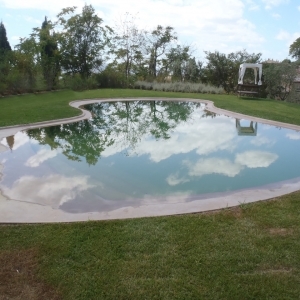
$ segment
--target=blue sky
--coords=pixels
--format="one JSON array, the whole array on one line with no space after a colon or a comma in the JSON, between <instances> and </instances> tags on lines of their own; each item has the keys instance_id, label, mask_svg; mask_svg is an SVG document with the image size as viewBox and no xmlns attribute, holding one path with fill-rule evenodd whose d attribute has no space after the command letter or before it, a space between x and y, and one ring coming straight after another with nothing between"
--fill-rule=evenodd
<instances>
[{"instance_id":1,"label":"blue sky","mask_svg":"<svg viewBox=\"0 0 300 300\"><path fill-rule=\"evenodd\" d=\"M192 45L195 50L194 54L199 60L204 60L205 55L203 51L213 51L217 50L223 53L228 53L245 49L249 52L262 53L263 59L269 59L281 60L288 58L290 44L300 36L300 1L292 0L138 0L89 0L54 0L50 1L30 0L0 0L0 17L6 28L9 41L12 46L16 45L21 37L28 37L34 27L40 27L45 16L54 21L56 16L64 7L75 6L80 10L85 3L93 5L96 11L106 24L114 27L127 12L135 16L138 27L142 29L151 30L159 24L165 26L169 25L174 27L178 35L181 44Z\"/></svg>"}]
</instances>

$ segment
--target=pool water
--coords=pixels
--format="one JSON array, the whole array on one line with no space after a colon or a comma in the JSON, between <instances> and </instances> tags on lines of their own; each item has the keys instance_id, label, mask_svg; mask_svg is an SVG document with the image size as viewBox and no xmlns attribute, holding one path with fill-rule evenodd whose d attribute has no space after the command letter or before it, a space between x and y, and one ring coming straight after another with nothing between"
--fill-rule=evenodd
<instances>
[{"instance_id":1,"label":"pool water","mask_svg":"<svg viewBox=\"0 0 300 300\"><path fill-rule=\"evenodd\" d=\"M3 139L0 146L0 188L5 196L11 199L39 204L72 213L99 211L100 212L110 211L121 207L155 203L186 202L202 196L258 187L273 183L300 177L300 132L256 123L248 120L240 120L206 111L204 104L188 102L150 101L133 101L131 102L113 102L90 104L85 107L92 112L93 119L68 124L24 131Z\"/></svg>"}]
</instances>

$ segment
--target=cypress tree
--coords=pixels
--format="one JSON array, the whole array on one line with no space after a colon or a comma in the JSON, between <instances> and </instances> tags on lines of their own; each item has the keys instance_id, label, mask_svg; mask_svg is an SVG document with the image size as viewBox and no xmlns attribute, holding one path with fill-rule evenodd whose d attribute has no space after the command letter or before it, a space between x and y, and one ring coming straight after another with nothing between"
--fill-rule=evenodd
<instances>
[{"instance_id":1,"label":"cypress tree","mask_svg":"<svg viewBox=\"0 0 300 300\"><path fill-rule=\"evenodd\" d=\"M5 27L2 21L1 20L0 27L0 51L2 52L7 51L11 51L11 47L9 43L7 38L6 31Z\"/></svg>"},{"instance_id":2,"label":"cypress tree","mask_svg":"<svg viewBox=\"0 0 300 300\"><path fill-rule=\"evenodd\" d=\"M50 31L51 25L48 21L46 16L40 31L41 59L41 61L43 72L44 78L48 89L52 89L55 86L59 71L59 59L57 53L58 49L56 40L55 39L55 33L51 34Z\"/></svg>"}]
</instances>

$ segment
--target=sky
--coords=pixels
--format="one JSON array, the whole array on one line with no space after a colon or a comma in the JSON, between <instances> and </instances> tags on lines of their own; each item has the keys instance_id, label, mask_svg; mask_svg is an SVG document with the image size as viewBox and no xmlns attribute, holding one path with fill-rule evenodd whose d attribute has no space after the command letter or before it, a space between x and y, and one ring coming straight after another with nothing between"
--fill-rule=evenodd
<instances>
[{"instance_id":1,"label":"sky","mask_svg":"<svg viewBox=\"0 0 300 300\"><path fill-rule=\"evenodd\" d=\"M138 0L53 0L49 1L33 0L0 0L0 19L4 23L9 41L12 47L19 43L19 38L29 37L33 27L40 27L45 17L53 21L57 20L56 16L64 7L76 6L79 12L85 4L91 4L97 13L103 20L103 24L115 27L124 17L127 12L135 17L136 23L139 28L151 31L158 25L175 27L180 44L190 46L194 50L193 54L199 61L205 61L205 51L218 51L226 54L245 49L250 53L262 53L263 60L272 59L281 61L289 56L289 47L300 35L300 0Z\"/></svg>"}]
</instances>

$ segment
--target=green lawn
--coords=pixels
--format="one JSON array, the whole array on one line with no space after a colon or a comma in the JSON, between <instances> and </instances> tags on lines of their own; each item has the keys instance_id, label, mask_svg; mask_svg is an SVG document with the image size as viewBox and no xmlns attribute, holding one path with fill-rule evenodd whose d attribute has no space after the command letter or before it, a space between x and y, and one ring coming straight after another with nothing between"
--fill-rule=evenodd
<instances>
[{"instance_id":1,"label":"green lawn","mask_svg":"<svg viewBox=\"0 0 300 300\"><path fill-rule=\"evenodd\" d=\"M272 100L267 99L247 98L239 98L234 95L193 94L191 93L175 93L137 90L113 89L100 89L81 92L76 92L67 90L36 95L32 94L19 96L0 98L0 127L19 124L23 124L73 116L78 115L80 112L67 104L71 101L76 100L97 98L134 97L172 97L214 100L215 106L237 112L268 119L294 124L300 125L300 105Z\"/></svg>"},{"instance_id":2,"label":"green lawn","mask_svg":"<svg viewBox=\"0 0 300 300\"><path fill-rule=\"evenodd\" d=\"M0 227L0 263L2 260L2 273L0 267L0 295L6 292L1 286L1 282L6 276L15 283L14 287L23 282L33 285L31 278L35 277L35 283L47 285L48 293L55 291L64 299L255 299L299 299L300 291L300 192L272 201L257 203L215 213L126 220L47 225L20 225ZM9 263L9 272L4 267L3 261ZM12 274L20 277L11 279ZM44 295L43 299L53 299ZM31 276L27 279L25 271Z\"/></svg>"},{"instance_id":3,"label":"green lawn","mask_svg":"<svg viewBox=\"0 0 300 300\"><path fill-rule=\"evenodd\" d=\"M0 225L0 299L256 299L299 299L300 291L300 191L273 200L244 205L233 209L225 209L219 212L164 217L65 224L30 225ZM79 112L66 105L71 100L85 98L118 97L140 97L153 96L201 98L215 101L216 106L244 113L300 125L300 106L261 99L254 100L240 99L234 96L163 93L129 90L99 90L79 93L67 91L55 92L46 94L4 98L0 99L0 118L1 126L71 116Z\"/></svg>"}]
</instances>

